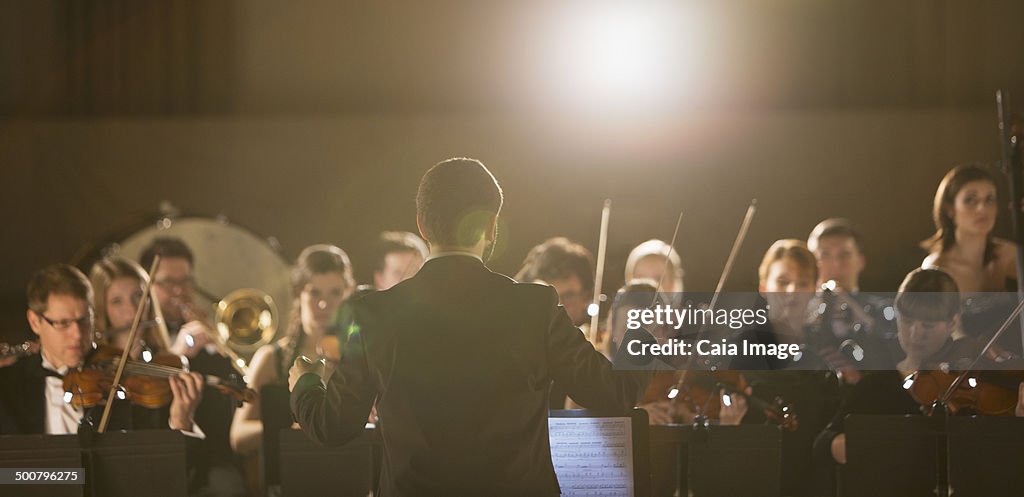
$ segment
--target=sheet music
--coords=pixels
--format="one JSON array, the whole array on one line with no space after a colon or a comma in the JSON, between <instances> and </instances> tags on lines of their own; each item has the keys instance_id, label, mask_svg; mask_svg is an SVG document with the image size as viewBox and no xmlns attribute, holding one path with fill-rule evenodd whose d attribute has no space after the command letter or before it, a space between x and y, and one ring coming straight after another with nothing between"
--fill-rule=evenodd
<instances>
[{"instance_id":1,"label":"sheet music","mask_svg":"<svg viewBox=\"0 0 1024 497\"><path fill-rule=\"evenodd\" d=\"M634 496L632 422L630 417L602 418L571 418L549 417L549 436L552 459L563 497L630 497Z\"/></svg>"}]
</instances>

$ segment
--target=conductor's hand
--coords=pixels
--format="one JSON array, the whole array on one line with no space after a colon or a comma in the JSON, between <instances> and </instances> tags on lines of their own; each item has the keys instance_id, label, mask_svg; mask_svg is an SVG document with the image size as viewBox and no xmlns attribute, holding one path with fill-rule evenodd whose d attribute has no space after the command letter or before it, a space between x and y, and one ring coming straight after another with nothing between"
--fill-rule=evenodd
<instances>
[{"instance_id":1,"label":"conductor's hand","mask_svg":"<svg viewBox=\"0 0 1024 497\"><path fill-rule=\"evenodd\" d=\"M315 361L315 362L304 356L298 356L289 371L289 391L293 391L296 383L300 377L307 373L315 373L321 376L323 376L322 372L324 368L324 364L323 361Z\"/></svg>"},{"instance_id":2,"label":"conductor's hand","mask_svg":"<svg viewBox=\"0 0 1024 497\"><path fill-rule=\"evenodd\" d=\"M203 377L197 373L182 373L168 378L172 394L172 401L170 407L170 425L173 430L191 430L194 424L194 415L202 398L203 384Z\"/></svg>"}]
</instances>

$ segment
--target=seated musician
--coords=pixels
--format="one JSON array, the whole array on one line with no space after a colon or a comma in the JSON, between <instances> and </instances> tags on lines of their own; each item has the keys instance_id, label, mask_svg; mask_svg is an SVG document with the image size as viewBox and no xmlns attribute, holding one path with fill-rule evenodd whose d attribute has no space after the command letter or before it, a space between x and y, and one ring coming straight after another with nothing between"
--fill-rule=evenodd
<instances>
[{"instance_id":1,"label":"seated musician","mask_svg":"<svg viewBox=\"0 0 1024 497\"><path fill-rule=\"evenodd\" d=\"M822 221L814 228L808 238L807 245L817 259L819 274L817 282L820 301L833 305L818 325L818 331L831 335L823 338L828 341L832 360L836 362L848 362L850 367L842 368L845 373L841 378L844 385L854 384L862 377L861 370L892 368L891 349L895 348L895 328L891 319L887 319L884 313L885 309L891 306L891 299L875 294L860 292L860 276L866 264L862 236L847 219L831 218ZM849 344L847 348L856 348L856 360L838 354L843 343Z\"/></svg>"},{"instance_id":2,"label":"seated musician","mask_svg":"<svg viewBox=\"0 0 1024 497\"><path fill-rule=\"evenodd\" d=\"M818 480L812 464L812 446L816 435L824 428L838 405L838 385L833 377L822 373L835 368L812 347L806 347L799 358L778 359L774 357L735 361L729 367L734 370L742 370L750 390L744 393L769 402L780 399L792 406L798 421L795 431L787 438L782 471L782 484L785 495L815 495L831 482ZM783 239L774 243L765 254L759 269L759 290L769 305L767 326L745 333L744 339L765 343L787 343L808 344L809 328L814 316L809 306L813 298L818 274L818 266L814 255L801 240ZM721 408L721 424L761 424L770 419L768 412L752 408L741 391L730 394L728 403Z\"/></svg>"},{"instance_id":3,"label":"seated musician","mask_svg":"<svg viewBox=\"0 0 1024 497\"><path fill-rule=\"evenodd\" d=\"M150 268L156 255L161 255L160 263L153 275L153 297L163 314L171 342L170 353L188 358L193 371L224 378L235 378L237 374L229 358L222 356L213 344L212 324L207 321L207 314L197 302L194 269L194 253L179 237L156 237L142 252L139 263L145 268ZM207 436L202 452L205 461L198 463L204 474L194 480L196 485L202 485L210 495L240 496L245 493L244 482L229 443L230 426L235 410L235 400L211 387L205 387L202 401L196 413L197 422Z\"/></svg>"},{"instance_id":4,"label":"seated musician","mask_svg":"<svg viewBox=\"0 0 1024 497\"><path fill-rule=\"evenodd\" d=\"M564 237L555 237L547 240L531 249L515 277L516 281L547 284L553 287L559 299L559 304L563 306L575 326L589 326L586 310L594 291L594 267L592 254L585 247ZM560 385L554 384L551 389L549 401L552 409L577 408Z\"/></svg>"},{"instance_id":5,"label":"seated musician","mask_svg":"<svg viewBox=\"0 0 1024 497\"><path fill-rule=\"evenodd\" d=\"M889 414L893 415L920 414L922 406L912 398L905 378L919 370L936 368L939 363L957 363L964 359L971 359L980 351L979 342L971 337L952 338L960 320L960 296L956 282L948 273L937 269L916 269L907 275L900 288L896 300L898 336L900 345L905 357L897 363L895 370L869 372L844 401L831 422L819 436L815 444L818 454L829 454L831 459L841 464L846 464L846 438L844 432L845 417L849 414ZM1018 388L1018 400L1015 410L1016 416L1024 416L1024 382Z\"/></svg>"},{"instance_id":6,"label":"seated musician","mask_svg":"<svg viewBox=\"0 0 1024 497\"><path fill-rule=\"evenodd\" d=\"M559 298L559 303L563 306L575 325L580 326L588 322L587 307L594 292L594 264L591 252L581 245L563 237L555 237L547 240L531 249L515 277L516 281L548 284L554 288Z\"/></svg>"},{"instance_id":7,"label":"seated musician","mask_svg":"<svg viewBox=\"0 0 1024 497\"><path fill-rule=\"evenodd\" d=\"M78 269L64 264L55 264L36 272L29 282L27 319L32 330L38 337L41 347L39 354L23 358L14 365L0 370L0 434L72 434L77 432L82 421L99 424L103 407L78 408L65 401L65 390L62 378L68 371L83 366L93 353L93 292L90 283ZM115 400L109 429L145 429L170 428L197 437L203 436L194 423L194 414L202 396L202 377L195 373L183 373L169 379L173 401L163 409L150 409Z\"/></svg>"},{"instance_id":8,"label":"seated musician","mask_svg":"<svg viewBox=\"0 0 1024 497\"><path fill-rule=\"evenodd\" d=\"M634 279L618 290L612 302L607 318L608 339L602 343L602 352L610 359L615 357L627 328L627 316L629 311L649 308L653 302L657 287L656 280L644 279ZM676 422L690 422L694 416L684 406L671 402L667 395L676 382L678 372L673 370L659 372L655 374L644 395L639 406L648 412L649 425L664 425ZM644 328L657 339L664 339L675 333L672 327L652 325Z\"/></svg>"},{"instance_id":9,"label":"seated musician","mask_svg":"<svg viewBox=\"0 0 1024 497\"><path fill-rule=\"evenodd\" d=\"M90 272L90 279L94 294L93 307L96 313L94 336L96 342L122 349L126 347L130 328L138 307L143 302L149 302L144 297L145 287L149 277L140 265L133 261L119 257L108 257L94 263ZM148 306L139 325L138 337L131 353L132 357L138 358L144 349L152 353L167 352L170 347L170 340L164 321L157 318L156 306Z\"/></svg>"},{"instance_id":10,"label":"seated musician","mask_svg":"<svg viewBox=\"0 0 1024 497\"><path fill-rule=\"evenodd\" d=\"M415 275L423 264L428 255L428 249L422 239L412 233L401 231L386 231L381 233L376 245L373 273L373 285L378 290L385 290Z\"/></svg>"},{"instance_id":11,"label":"seated musician","mask_svg":"<svg viewBox=\"0 0 1024 497\"><path fill-rule=\"evenodd\" d=\"M287 371L298 356L304 356L313 358L321 355L318 345L334 324L340 307L355 287L349 258L340 248L330 245L315 245L305 248L296 261L291 277L294 300L292 306L294 316L289 325L286 336L272 344L266 345L257 350L252 359L249 369L249 387L258 392L266 385L277 384L287 385ZM253 401L236 410L231 430L231 446L239 454L253 453L261 445L263 426L260 417L260 400ZM288 406L282 408L287 412Z\"/></svg>"}]
</instances>

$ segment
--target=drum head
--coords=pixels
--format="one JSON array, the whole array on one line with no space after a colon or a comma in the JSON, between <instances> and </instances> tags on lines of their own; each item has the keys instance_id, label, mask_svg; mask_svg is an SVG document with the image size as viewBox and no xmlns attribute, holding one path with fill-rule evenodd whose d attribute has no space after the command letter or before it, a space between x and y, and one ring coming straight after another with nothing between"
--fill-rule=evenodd
<instances>
[{"instance_id":1,"label":"drum head","mask_svg":"<svg viewBox=\"0 0 1024 497\"><path fill-rule=\"evenodd\" d=\"M162 218L158 222L130 235L120 242L108 247L105 253L119 255L138 261L143 249L157 237L168 236L180 238L189 246L194 255L194 275L196 287L219 299L240 288L252 288L264 291L272 297L279 311L277 335L281 336L285 331L292 302L290 283L290 266L276 249L265 239L246 229L223 220L198 217ZM206 304L203 308L211 318L215 315L214 303L197 291L195 297L196 304ZM251 355L252 351L244 351L245 355Z\"/></svg>"}]
</instances>

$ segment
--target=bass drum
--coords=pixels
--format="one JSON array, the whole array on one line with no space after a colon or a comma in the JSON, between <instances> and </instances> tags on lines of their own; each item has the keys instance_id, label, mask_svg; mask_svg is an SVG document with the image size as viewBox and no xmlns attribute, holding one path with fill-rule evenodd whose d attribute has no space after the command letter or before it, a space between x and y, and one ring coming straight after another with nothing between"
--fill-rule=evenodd
<instances>
[{"instance_id":1,"label":"bass drum","mask_svg":"<svg viewBox=\"0 0 1024 497\"><path fill-rule=\"evenodd\" d=\"M219 218L193 217L165 218L150 225L103 249L103 255L118 255L138 261L142 252L155 238L167 236L180 238L189 246L194 255L195 303L211 317L217 315L218 300L240 289L257 289L269 295L277 311L273 318L275 331L273 335L262 336L258 333L229 334L223 323L215 323L223 340L241 356L247 359L262 345L283 334L291 309L290 266L275 244L249 230ZM240 321L238 315L229 321ZM265 315L263 321L270 317Z\"/></svg>"}]
</instances>

